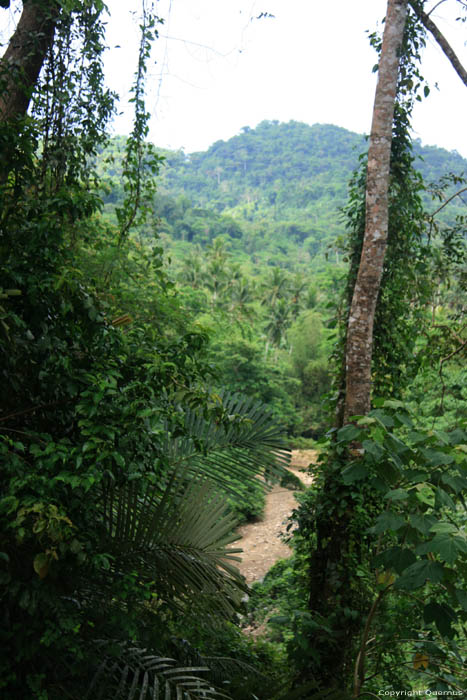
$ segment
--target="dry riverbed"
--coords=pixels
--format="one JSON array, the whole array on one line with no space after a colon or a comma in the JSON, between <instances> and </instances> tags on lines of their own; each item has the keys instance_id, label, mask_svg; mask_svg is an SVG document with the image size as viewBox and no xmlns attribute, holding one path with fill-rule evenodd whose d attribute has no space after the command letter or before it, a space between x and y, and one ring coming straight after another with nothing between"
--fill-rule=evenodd
<instances>
[{"instance_id":1,"label":"dry riverbed","mask_svg":"<svg viewBox=\"0 0 467 700\"><path fill-rule=\"evenodd\" d=\"M242 561L237 565L249 584L262 578L277 560L291 556L291 548L281 540L281 536L286 530L288 519L297 504L295 497L296 491L290 490L276 484L266 495L266 504L263 519L256 522L248 523L239 527L238 531L242 538L233 545L243 548ZM316 460L316 450L293 450L289 470L297 476L305 486L311 484L312 476L305 471L309 464Z\"/></svg>"}]
</instances>

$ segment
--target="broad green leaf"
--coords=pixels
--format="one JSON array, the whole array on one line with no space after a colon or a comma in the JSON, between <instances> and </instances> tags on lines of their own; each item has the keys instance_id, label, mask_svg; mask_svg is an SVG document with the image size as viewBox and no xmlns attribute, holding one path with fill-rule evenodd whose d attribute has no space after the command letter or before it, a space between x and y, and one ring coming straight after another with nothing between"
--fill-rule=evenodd
<instances>
[{"instance_id":1,"label":"broad green leaf","mask_svg":"<svg viewBox=\"0 0 467 700\"><path fill-rule=\"evenodd\" d=\"M383 404L384 409L385 408L392 408L396 409L403 408L405 407L404 403L398 400L392 399L386 399Z\"/></svg>"},{"instance_id":2,"label":"broad green leaf","mask_svg":"<svg viewBox=\"0 0 467 700\"><path fill-rule=\"evenodd\" d=\"M363 449L369 454L377 459L380 459L384 453L384 449L380 445L379 443L369 440L365 440L362 444Z\"/></svg>"},{"instance_id":3,"label":"broad green leaf","mask_svg":"<svg viewBox=\"0 0 467 700\"><path fill-rule=\"evenodd\" d=\"M415 554L409 549L395 546L388 549L376 556L372 564L376 567L382 566L386 569L392 569L399 575L415 562L416 560Z\"/></svg>"},{"instance_id":4,"label":"broad green leaf","mask_svg":"<svg viewBox=\"0 0 467 700\"><path fill-rule=\"evenodd\" d=\"M435 506L438 508L442 508L444 507L452 510L456 510L457 506L451 497L445 490L441 488L437 488L435 492Z\"/></svg>"},{"instance_id":5,"label":"broad green leaf","mask_svg":"<svg viewBox=\"0 0 467 700\"><path fill-rule=\"evenodd\" d=\"M394 427L394 420L390 415L379 409L374 409L368 414L372 417L377 419L384 428L390 428Z\"/></svg>"},{"instance_id":6,"label":"broad green leaf","mask_svg":"<svg viewBox=\"0 0 467 700\"><path fill-rule=\"evenodd\" d=\"M433 508L435 504L435 494L433 489L430 484L421 483L416 485L416 496L418 500Z\"/></svg>"},{"instance_id":7,"label":"broad green leaf","mask_svg":"<svg viewBox=\"0 0 467 700\"><path fill-rule=\"evenodd\" d=\"M349 424L338 430L337 435L339 443L346 442L350 442L359 438L362 436L362 430L353 425Z\"/></svg>"},{"instance_id":8,"label":"broad green leaf","mask_svg":"<svg viewBox=\"0 0 467 700\"><path fill-rule=\"evenodd\" d=\"M404 476L407 481L413 484L418 484L423 482L426 480L427 474L426 470L414 469L406 469L404 472Z\"/></svg>"},{"instance_id":9,"label":"broad green leaf","mask_svg":"<svg viewBox=\"0 0 467 700\"><path fill-rule=\"evenodd\" d=\"M360 460L346 467L342 472L342 477L345 484L350 484L357 481L367 478L369 474L369 471L366 465Z\"/></svg>"},{"instance_id":10,"label":"broad green leaf","mask_svg":"<svg viewBox=\"0 0 467 700\"><path fill-rule=\"evenodd\" d=\"M400 425L403 425L408 428L413 428L413 423L411 419L407 414L398 412L400 413L395 413L395 417L396 421L398 421Z\"/></svg>"},{"instance_id":11,"label":"broad green leaf","mask_svg":"<svg viewBox=\"0 0 467 700\"><path fill-rule=\"evenodd\" d=\"M430 449L422 449L421 452L430 466L433 467L452 464L454 462L454 458L451 454L447 454L443 452L434 449L428 448Z\"/></svg>"},{"instance_id":12,"label":"broad green leaf","mask_svg":"<svg viewBox=\"0 0 467 700\"><path fill-rule=\"evenodd\" d=\"M395 489L391 490L385 495L385 499L388 500L397 501L406 500L409 496L408 492L406 490L399 488L400 489Z\"/></svg>"},{"instance_id":13,"label":"broad green leaf","mask_svg":"<svg viewBox=\"0 0 467 700\"><path fill-rule=\"evenodd\" d=\"M405 525L405 518L399 515L389 512L384 512L379 515L373 528L371 528L371 531L378 534L391 530L396 531Z\"/></svg>"},{"instance_id":14,"label":"broad green leaf","mask_svg":"<svg viewBox=\"0 0 467 700\"><path fill-rule=\"evenodd\" d=\"M462 446L463 443L465 443L467 439L467 432L459 428L458 428L449 433L449 440L451 445L456 446ZM464 446L467 452L467 445L463 445Z\"/></svg>"},{"instance_id":15,"label":"broad green leaf","mask_svg":"<svg viewBox=\"0 0 467 700\"><path fill-rule=\"evenodd\" d=\"M434 430L434 435L438 438L440 442L447 446L450 445L450 438L449 434L443 431L438 430Z\"/></svg>"},{"instance_id":16,"label":"broad green leaf","mask_svg":"<svg viewBox=\"0 0 467 700\"><path fill-rule=\"evenodd\" d=\"M416 431L410 431L408 435L408 437L411 443L416 445L429 440L429 436L428 436L424 433L423 433Z\"/></svg>"},{"instance_id":17,"label":"broad green leaf","mask_svg":"<svg viewBox=\"0 0 467 700\"><path fill-rule=\"evenodd\" d=\"M428 560L424 560L416 562L407 568L396 582L394 587L404 590L414 590L424 585L428 580L434 583L438 583L443 580L444 572L443 566L439 562L435 562Z\"/></svg>"},{"instance_id":18,"label":"broad green leaf","mask_svg":"<svg viewBox=\"0 0 467 700\"><path fill-rule=\"evenodd\" d=\"M430 532L437 533L455 533L459 532L459 528L454 525L454 524L446 522L437 522L430 527Z\"/></svg>"},{"instance_id":19,"label":"broad green leaf","mask_svg":"<svg viewBox=\"0 0 467 700\"><path fill-rule=\"evenodd\" d=\"M376 423L376 419L372 418L368 416L364 416L357 421L357 425L360 426L371 425Z\"/></svg>"},{"instance_id":20,"label":"broad green leaf","mask_svg":"<svg viewBox=\"0 0 467 700\"><path fill-rule=\"evenodd\" d=\"M451 625L456 622L457 616L453 609L448 605L435 602L429 602L424 609L424 620L427 625L434 622L441 635L445 637L452 638L454 631Z\"/></svg>"},{"instance_id":21,"label":"broad green leaf","mask_svg":"<svg viewBox=\"0 0 467 700\"><path fill-rule=\"evenodd\" d=\"M442 474L441 481L448 486L457 494L461 492L465 489L467 489L467 479L462 477L449 474Z\"/></svg>"},{"instance_id":22,"label":"broad green leaf","mask_svg":"<svg viewBox=\"0 0 467 700\"><path fill-rule=\"evenodd\" d=\"M378 476L385 480L386 484L394 484L400 481L401 475L401 470L395 465L393 461L387 460L381 460L374 464L374 468Z\"/></svg>"},{"instance_id":23,"label":"broad green leaf","mask_svg":"<svg viewBox=\"0 0 467 700\"><path fill-rule=\"evenodd\" d=\"M441 559L449 564L454 564L460 553L467 553L467 543L461 538L449 533L439 533L434 536L433 539L418 546L415 550L417 554L426 554L430 553L437 554Z\"/></svg>"}]
</instances>

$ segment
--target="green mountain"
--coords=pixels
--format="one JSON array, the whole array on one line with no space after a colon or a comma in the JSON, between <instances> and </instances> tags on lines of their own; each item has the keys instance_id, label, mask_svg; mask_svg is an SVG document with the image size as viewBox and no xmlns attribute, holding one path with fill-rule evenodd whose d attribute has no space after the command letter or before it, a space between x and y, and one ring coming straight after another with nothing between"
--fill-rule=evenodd
<instances>
[{"instance_id":1,"label":"green mountain","mask_svg":"<svg viewBox=\"0 0 467 700\"><path fill-rule=\"evenodd\" d=\"M358 167L360 155L366 151L366 137L336 126L319 124L312 126L297 122L264 121L254 129L245 127L241 133L226 141L217 141L207 151L188 154L181 152L164 152L166 163L163 170L154 209L161 220L162 230L176 240L184 240L206 244L218 235L226 235L251 254L281 255L281 248L290 253L289 246L301 248L308 262L345 231L340 209L346 204L348 183L353 171ZM417 167L427 182L440 180L448 172L467 173L467 161L457 153L431 146L423 146L417 140L414 145ZM443 214L451 219L458 213L465 213L467 207L457 199Z\"/></svg>"},{"instance_id":2,"label":"green mountain","mask_svg":"<svg viewBox=\"0 0 467 700\"><path fill-rule=\"evenodd\" d=\"M336 126L319 124L312 126L297 122L264 121L254 129L247 127L227 141L217 141L207 151L187 154L181 151L160 151L165 159L158 181L157 191L153 202L154 226L175 263L189 252L192 242L204 247L220 236L224 236L236 258L253 265L274 265L289 269L315 269L323 267L325 255L331 251L334 260L339 259L339 241L346 234L342 208L347 203L348 183L366 149L366 137ZM417 166L427 183L439 181L450 171L458 175L467 172L467 161L457 153L431 146L423 146L417 140L414 145ZM105 199L109 213L123 198L121 179L121 157L124 146L123 137L117 137L111 143L98 166L110 177L108 192ZM452 223L456 215L466 213L467 205L457 197L441 214L445 222ZM427 212L439 207L439 201L432 203L426 195ZM113 156L113 165L103 161L109 154Z\"/></svg>"}]
</instances>

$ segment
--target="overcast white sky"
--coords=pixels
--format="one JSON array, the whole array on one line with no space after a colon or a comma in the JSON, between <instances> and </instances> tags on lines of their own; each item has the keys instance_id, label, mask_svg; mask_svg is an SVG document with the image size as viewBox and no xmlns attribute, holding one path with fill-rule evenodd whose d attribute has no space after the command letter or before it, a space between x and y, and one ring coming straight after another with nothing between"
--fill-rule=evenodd
<instances>
[{"instance_id":1,"label":"overcast white sky","mask_svg":"<svg viewBox=\"0 0 467 700\"><path fill-rule=\"evenodd\" d=\"M148 83L148 107L151 114L151 139L159 146L191 152L205 149L216 140L230 138L244 126L253 127L263 119L296 120L308 123L332 123L360 133L369 132L375 80L372 70L376 55L369 45L366 31L380 28L387 0L209 0L158 0L155 7L165 23L159 29L160 37L154 47ZM423 60L423 73L433 87L430 97L417 107L414 117L414 134L427 144L439 145L467 156L467 90L434 41L430 38ZM122 96L123 117L116 121L115 131L122 134L129 129L129 111L125 102L131 80L137 46L137 18L128 14L128 4L119 0L108 0L109 11L108 40L111 47L117 44L121 47L109 50L106 61L109 82ZM454 20L459 13L456 0L447 0L436 9L432 17L452 44L465 66L467 62L467 25ZM262 12L272 13L274 18L255 19ZM427 5L431 7L437 3L433 0ZM440 90L433 89L437 81Z\"/></svg>"},{"instance_id":2,"label":"overcast white sky","mask_svg":"<svg viewBox=\"0 0 467 700\"><path fill-rule=\"evenodd\" d=\"M205 150L216 140L231 138L244 126L254 127L263 119L335 124L360 133L369 132L375 83L372 67L376 59L365 31L380 28L387 0L155 0L156 10L165 23L160 27L149 70L147 105L152 115L150 137L157 146L188 151ZM423 58L422 72L433 87L429 98L417 106L413 121L414 133L423 143L439 145L467 156L467 90L433 39L429 39ZM110 14L107 29L108 50L105 64L109 85L121 95L120 109L123 113L114 123L114 133L127 133L131 125L131 109L127 102L138 50L138 16L141 0L107 0ZM455 21L459 6L456 0L443 0L431 16L452 44L463 64L467 66L467 25ZM1 24L11 30L17 16L10 10L0 10ZM274 18L255 19L263 12L274 14ZM437 0L428 0L426 7L437 5Z\"/></svg>"}]
</instances>

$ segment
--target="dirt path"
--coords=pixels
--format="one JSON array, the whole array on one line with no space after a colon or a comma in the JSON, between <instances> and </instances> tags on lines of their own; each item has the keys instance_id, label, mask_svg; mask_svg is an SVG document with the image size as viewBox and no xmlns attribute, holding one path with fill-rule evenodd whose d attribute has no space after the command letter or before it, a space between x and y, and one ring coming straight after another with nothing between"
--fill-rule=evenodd
<instances>
[{"instance_id":1,"label":"dirt path","mask_svg":"<svg viewBox=\"0 0 467 700\"><path fill-rule=\"evenodd\" d=\"M237 529L241 537L234 545L243 548L242 559L238 566L248 583L261 579L277 560L290 556L291 550L280 538L281 533L285 533L288 518L297 503L295 497L295 492L276 484L266 495L266 505L263 519L257 522L245 524ZM293 450L290 471L297 475L305 485L309 485L313 478L303 470L316 458L316 452L312 450Z\"/></svg>"}]
</instances>

